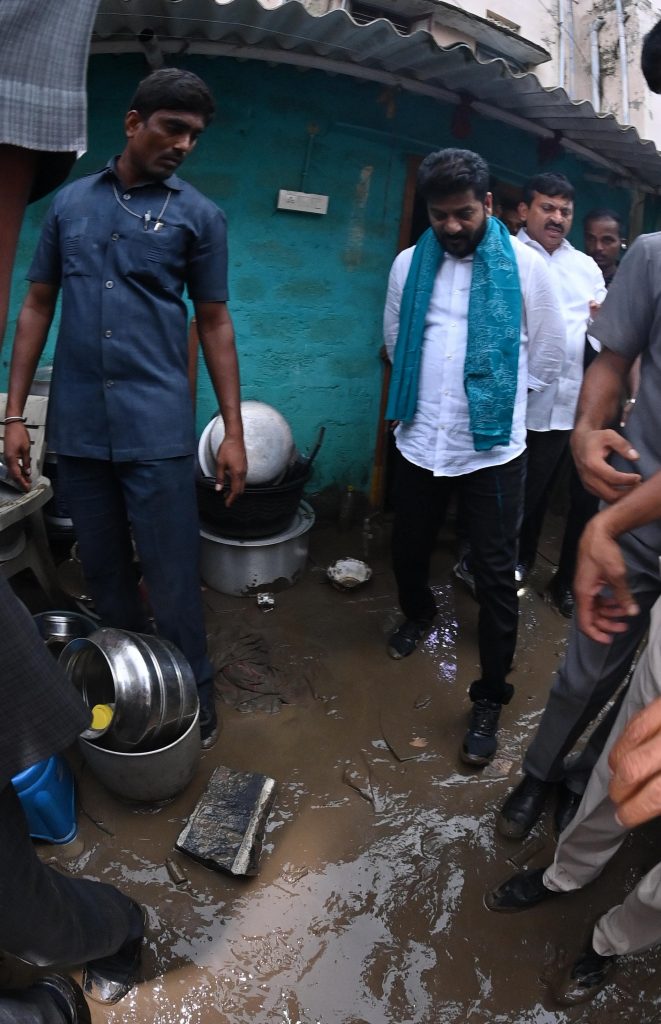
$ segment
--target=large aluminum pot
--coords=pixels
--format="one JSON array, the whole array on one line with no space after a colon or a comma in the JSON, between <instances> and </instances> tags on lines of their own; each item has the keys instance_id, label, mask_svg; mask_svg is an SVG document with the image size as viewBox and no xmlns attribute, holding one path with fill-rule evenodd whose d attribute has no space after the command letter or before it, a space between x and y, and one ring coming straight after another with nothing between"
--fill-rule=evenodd
<instances>
[{"instance_id":1,"label":"large aluminum pot","mask_svg":"<svg viewBox=\"0 0 661 1024\"><path fill-rule=\"evenodd\" d=\"M131 801L156 802L169 799L184 789L192 779L198 767L201 751L201 744L198 711L184 734L167 746L149 752L120 752L109 749L102 742L96 743L80 738L79 744L82 755L93 773L110 791Z\"/></svg>"},{"instance_id":2,"label":"large aluminum pot","mask_svg":"<svg viewBox=\"0 0 661 1024\"><path fill-rule=\"evenodd\" d=\"M245 540L237 540L220 536L205 525L201 529L201 550L200 569L202 578L207 585L221 593L243 597L251 596L262 590L278 591L294 584L301 576L307 563L309 543L309 533L315 521L314 511L302 500L290 526L279 533L265 538Z\"/></svg>"},{"instance_id":3,"label":"large aluminum pot","mask_svg":"<svg viewBox=\"0 0 661 1024\"><path fill-rule=\"evenodd\" d=\"M163 638L104 627L86 637L73 640L62 651L59 661L90 708L98 704L115 705L112 721L104 735L108 745L119 751L147 750L167 744L185 732L198 710L197 688L191 667L178 649Z\"/></svg>"}]
</instances>

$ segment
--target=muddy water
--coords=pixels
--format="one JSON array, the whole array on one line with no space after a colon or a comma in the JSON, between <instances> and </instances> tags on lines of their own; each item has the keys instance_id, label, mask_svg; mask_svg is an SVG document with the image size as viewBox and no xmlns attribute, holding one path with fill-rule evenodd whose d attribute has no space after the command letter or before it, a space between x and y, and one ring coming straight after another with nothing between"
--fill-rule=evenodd
<instances>
[{"instance_id":1,"label":"muddy water","mask_svg":"<svg viewBox=\"0 0 661 1024\"><path fill-rule=\"evenodd\" d=\"M135 809L110 797L78 764L82 830L70 850L44 850L66 870L118 884L149 909L149 932L142 984L116 1008L93 1007L94 1023L148 1021L162 1024L525 1024L634 1020L643 1024L660 1019L653 953L629 959L618 977L591 1006L565 1011L554 1006L545 984L563 950L576 953L594 916L609 906L656 857L658 830L642 831L589 890L520 915L494 916L483 907L483 893L523 864L542 865L553 857L551 823L545 820L524 844L509 843L494 834L494 812L517 775L521 755L539 718L551 673L563 649L566 625L537 595L552 571L544 558L521 600L521 631L515 671L516 697L503 714L500 752L483 773L468 771L456 756L467 718L466 689L478 672L475 637L477 607L460 583L449 582L451 549L439 548L434 568L440 620L419 653L400 663L385 655L384 639L399 617L387 562L374 559L375 578L361 590L340 594L326 583L320 568L345 555L360 556L359 538L316 529L312 539L313 564L300 584L276 596L276 609L264 615L253 601L204 594L212 636L257 636L277 679L290 683L266 709L225 706L223 734L215 750L205 753L191 788L167 805ZM174 851L174 843L216 763L266 774L279 781L279 796L269 823L258 878L240 880L210 871Z\"/></svg>"}]
</instances>

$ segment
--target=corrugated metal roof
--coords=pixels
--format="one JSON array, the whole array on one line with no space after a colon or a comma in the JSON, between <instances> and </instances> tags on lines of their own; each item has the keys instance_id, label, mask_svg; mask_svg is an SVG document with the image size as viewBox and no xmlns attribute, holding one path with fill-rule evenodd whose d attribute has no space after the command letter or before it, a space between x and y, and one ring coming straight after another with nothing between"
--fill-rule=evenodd
<instances>
[{"instance_id":1,"label":"corrugated metal roof","mask_svg":"<svg viewBox=\"0 0 661 1024\"><path fill-rule=\"evenodd\" d=\"M223 4L212 0L101 0L93 38L92 53L143 51L146 45L159 46L163 53L211 54L291 64L381 82L446 102L469 101L475 111L550 140L556 138L565 149L609 171L624 184L655 192L661 189L661 155L651 141L642 140L633 126L622 127L611 114L597 114L589 101L572 102L563 88L544 88L533 73L515 74L502 59L479 61L466 44L441 47L426 29L403 34L384 18L359 26L344 9L316 15L296 0L271 8L255 0L232 0Z\"/></svg>"}]
</instances>

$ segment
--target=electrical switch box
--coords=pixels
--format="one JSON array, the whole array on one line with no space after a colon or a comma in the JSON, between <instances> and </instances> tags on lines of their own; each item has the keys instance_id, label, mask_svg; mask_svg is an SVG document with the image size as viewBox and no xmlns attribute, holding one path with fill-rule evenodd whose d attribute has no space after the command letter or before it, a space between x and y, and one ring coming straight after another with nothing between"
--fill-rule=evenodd
<instances>
[{"instance_id":1,"label":"electrical switch box","mask_svg":"<svg viewBox=\"0 0 661 1024\"><path fill-rule=\"evenodd\" d=\"M328 207L329 197L325 195L314 194L281 189L278 193L277 209L288 210L318 214L322 215L327 213Z\"/></svg>"}]
</instances>

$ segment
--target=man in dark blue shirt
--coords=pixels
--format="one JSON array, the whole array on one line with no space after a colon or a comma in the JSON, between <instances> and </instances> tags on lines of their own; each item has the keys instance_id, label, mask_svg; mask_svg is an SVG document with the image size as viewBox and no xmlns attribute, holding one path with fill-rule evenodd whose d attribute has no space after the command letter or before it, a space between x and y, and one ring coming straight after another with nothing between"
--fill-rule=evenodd
<instances>
[{"instance_id":1,"label":"man in dark blue shirt","mask_svg":"<svg viewBox=\"0 0 661 1024\"><path fill-rule=\"evenodd\" d=\"M205 84L190 72L168 67L151 75L140 84L125 118L126 146L103 170L64 187L50 209L28 276L31 285L19 317L11 367L6 424L5 458L11 474L26 490L30 485L29 438L22 419L24 405L62 289L62 305L49 406L49 447L58 455L58 474L73 520L86 579L100 618L111 626L145 632L147 624L133 565L133 541L138 553L157 630L185 653L198 683L203 746L211 746L217 734L212 667L208 659L199 578L199 532L194 480L196 442L188 370L186 290L194 305L201 346L227 429L216 457L217 489L228 488L227 505L244 489L246 462L240 411L239 375L232 322L227 307L227 251L224 213L174 173L213 117L214 101Z\"/></svg>"}]
</instances>

